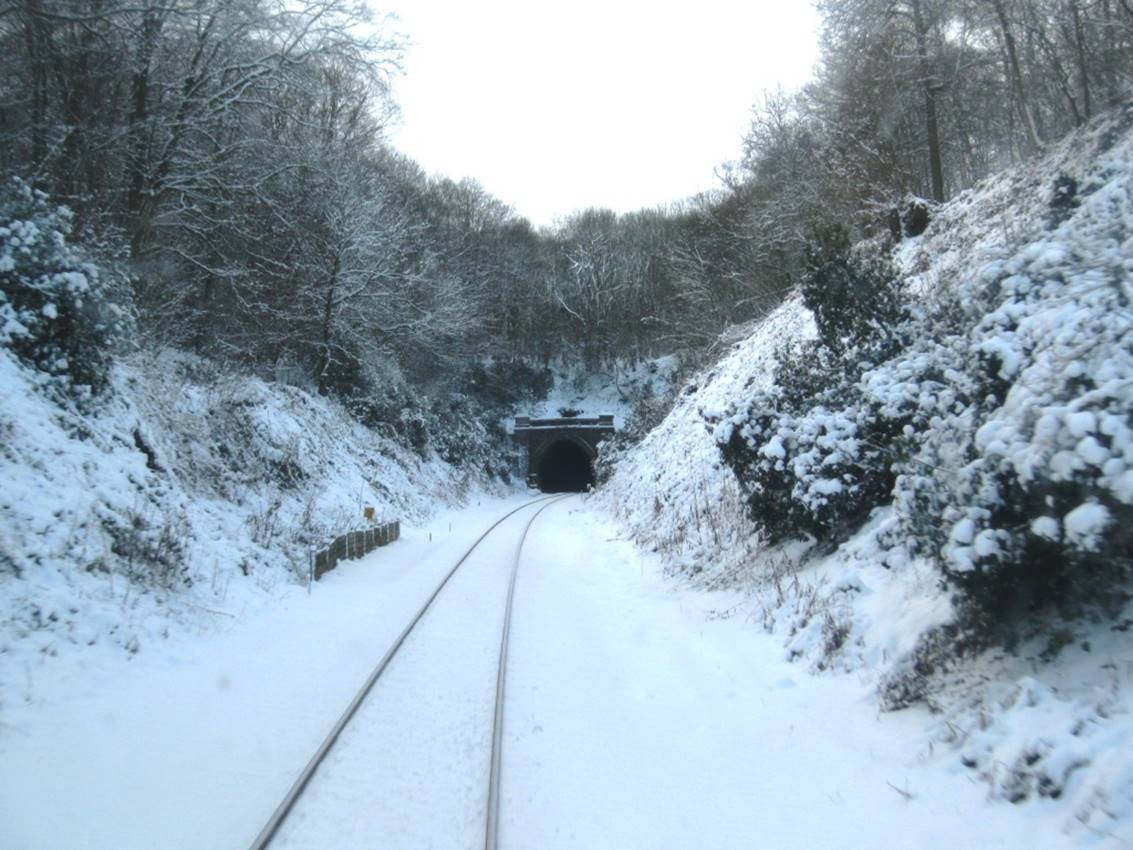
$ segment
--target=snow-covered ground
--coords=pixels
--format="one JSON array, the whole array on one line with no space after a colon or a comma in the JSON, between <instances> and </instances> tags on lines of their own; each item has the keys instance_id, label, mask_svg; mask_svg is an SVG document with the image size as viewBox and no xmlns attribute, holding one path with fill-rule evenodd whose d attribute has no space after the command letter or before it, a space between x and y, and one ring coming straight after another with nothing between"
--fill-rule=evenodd
<instances>
[{"instance_id":1,"label":"snow-covered ground","mask_svg":"<svg viewBox=\"0 0 1133 850\"><path fill-rule=\"evenodd\" d=\"M59 657L53 664L13 671L27 697L4 708L0 745L0 846L9 850L164 848L218 848L247 846L380 657L452 563L491 520L523 499L492 499L462 512L439 515L426 525L405 524L402 540L356 561L345 562L308 590L291 582L276 585L270 604L234 611L205 636L177 632L131 657L107 643Z\"/></svg>"},{"instance_id":2,"label":"snow-covered ground","mask_svg":"<svg viewBox=\"0 0 1133 850\"><path fill-rule=\"evenodd\" d=\"M762 545L746 515L735 477L722 463L707 421L769 381L781 343L815 334L811 315L793 298L755 325L714 365L686 382L667 418L621 459L601 492L552 507L534 527L518 585L505 731L502 841L514 847L872 847L897 841L915 847L1127 847L1133 838L1133 611L935 669L921 701L896 713L880 711L894 682L916 667L922 638L955 614L937 568L922 557L890 558L881 540L900 518L898 506L884 506L838 551L815 554L804 544ZM86 411L53 403L31 372L0 353L0 849L246 846L368 672L455 557L488 522L526 497L478 497L485 483L362 428L332 402L280 385L223 373L179 354L118 364L106 403ZM1074 328L1094 372L1113 380L1115 416L1128 418L1130 347L1096 342L1128 339L1133 147L1127 128L1120 133L1090 131L1051 150L1044 164L1007 174L939 209L927 233L901 246L896 260L925 299L973 294L987 282L1048 275L1060 288L1053 298L1011 301L978 329L1010 378L1041 366L1002 408L1008 431L1023 435L1057 362L1059 330ZM508 546L499 544L472 560L366 710L279 841L292 846L464 846L479 835L494 649ZM624 425L635 400L663 395L682 368L675 357L601 376L557 371L555 389L530 415L611 413ZM355 523L364 504L403 521L403 541L339 568L308 593L299 581L310 545ZM1077 409L1053 435L1080 439L1082 463L1120 446L1115 425L1101 442ZM1054 214L1048 201L1053 177L1064 172L1081 184L1080 207ZM1127 465L1104 471L1118 499L1129 494Z\"/></svg>"},{"instance_id":3,"label":"snow-covered ground","mask_svg":"<svg viewBox=\"0 0 1133 850\"><path fill-rule=\"evenodd\" d=\"M521 565L512 633L503 757L501 845L520 848L834 848L879 846L1057 848L1069 843L1061 814L1036 800L1017 807L994 805L947 753L924 746L920 731L932 720L925 709L879 715L865 685L854 677L813 677L785 660L779 643L751 626L741 595L731 590L691 595L674 589L657 558L642 554L593 510L574 497L551 507L535 522ZM514 497L439 516L388 548L342 566L312 590L282 587L277 605L235 618L223 632L203 638L172 637L158 649L129 658L102 647L42 669L31 702L8 708L0 741L0 846L14 850L246 847L368 671L452 561L489 521L520 501ZM472 847L481 837L492 683L478 674L491 673L498 644L488 639L502 610L505 572L491 548L423 621L403 662L374 692L326 777L280 838L280 847ZM1091 834L1091 846L1122 846Z\"/></svg>"},{"instance_id":4,"label":"snow-covered ground","mask_svg":"<svg viewBox=\"0 0 1133 850\"><path fill-rule=\"evenodd\" d=\"M953 601L938 569L922 558L893 559L881 541L899 520L899 506L879 509L863 529L835 552L812 554L804 544L762 545L744 513L735 477L722 463L707 422L770 382L775 352L788 340L815 333L810 316L799 301L787 301L716 364L689 382L668 417L623 459L594 503L612 514L639 545L658 552L680 586L703 590L733 589L744 597L736 602L736 619L770 632L781 647L779 657L846 689L844 698L882 705L896 680L923 681L929 716L919 706L896 715L910 739L920 739L922 755L958 786L973 784L981 797L1047 825L1059 846L1130 846L1133 838L1133 605L1112 620L1075 622L1039 640L919 670L918 642L953 618ZM965 344L998 358L1011 392L980 440L998 439L1014 463L1092 471L1127 504L1120 478L1130 461L1128 435L1133 235L1133 136L1127 113L1054 145L1046 156L988 182L936 210L927 233L900 245L895 259L917 293L927 300L953 298L970 307L994 280L1022 286L1037 282L1029 298L1011 299L973 328ZM1067 403L1062 383L1078 374L1114 395L1115 436L1102 438L1106 457L1086 456L1096 440L1085 431L1070 441L1075 410L1092 406L1086 397ZM1078 185L1077 207L1054 210L1050 204L1054 182L1069 177ZM880 385L894 377L877 370L878 390L909 390ZM1066 517L1067 536L1079 529L1073 510ZM1054 430L1035 425L1048 413Z\"/></svg>"},{"instance_id":5,"label":"snow-covered ground","mask_svg":"<svg viewBox=\"0 0 1133 850\"><path fill-rule=\"evenodd\" d=\"M879 716L861 685L853 679L816 679L785 661L776 642L752 628L734 591L691 595L674 589L657 558L643 555L604 518L568 502L551 507L533 530L517 592L509 686L508 732L505 736L501 845L515 847L566 848L816 848L881 847L896 841L917 848L1063 847L1061 831L1035 812L991 807L978 787L957 778L953 767L934 759L918 745L918 714Z\"/></svg>"},{"instance_id":6,"label":"snow-covered ground","mask_svg":"<svg viewBox=\"0 0 1133 850\"><path fill-rule=\"evenodd\" d=\"M162 652L170 634L206 634L248 609L269 605L305 579L311 549L363 523L363 507L374 507L376 520L422 521L439 506L460 502L490 485L484 478L456 469L430 453L425 458L359 424L339 404L296 388L226 371L199 359L171 352L135 356L115 366L109 390L87 411L55 401L40 385L42 375L18 363L6 348L0 348L0 721L7 708L35 700L40 668L70 654L92 655L105 645L126 653Z\"/></svg>"}]
</instances>

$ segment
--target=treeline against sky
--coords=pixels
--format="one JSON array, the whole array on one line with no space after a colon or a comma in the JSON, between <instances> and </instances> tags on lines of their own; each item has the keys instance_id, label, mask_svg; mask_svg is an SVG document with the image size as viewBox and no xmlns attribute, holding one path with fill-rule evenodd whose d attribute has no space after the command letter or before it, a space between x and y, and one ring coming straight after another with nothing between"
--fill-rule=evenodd
<instances>
[{"instance_id":1,"label":"treeline against sky","mask_svg":"<svg viewBox=\"0 0 1133 850\"><path fill-rule=\"evenodd\" d=\"M799 184L803 195L821 196L845 210L864 211L908 192L940 202L999 169L1022 158L1133 94L1133 6L1126 0L818 0L823 19L822 58L815 81L796 97L771 96L757 109L743 160L749 181L778 188L784 180Z\"/></svg>"},{"instance_id":2,"label":"treeline against sky","mask_svg":"<svg viewBox=\"0 0 1133 850\"><path fill-rule=\"evenodd\" d=\"M385 142L382 130L396 112L388 91L405 47L392 25L348 0L9 0L0 13L0 165L75 211L73 239L130 279L124 292L141 344L174 345L262 371L284 368L305 376L321 392L356 394L396 373L415 385L442 384L480 358L542 362L564 354L597 366L679 350L703 351L731 324L761 315L797 284L813 234L834 222L861 237L887 233L908 196L944 200L1128 96L1133 53L1133 8L1128 0L822 0L822 56L814 81L799 93L770 93L756 108L740 161L726 170L725 188L666 208L619 216L607 210L579 211L549 231L538 231L475 183L428 176Z\"/></svg>"}]
</instances>

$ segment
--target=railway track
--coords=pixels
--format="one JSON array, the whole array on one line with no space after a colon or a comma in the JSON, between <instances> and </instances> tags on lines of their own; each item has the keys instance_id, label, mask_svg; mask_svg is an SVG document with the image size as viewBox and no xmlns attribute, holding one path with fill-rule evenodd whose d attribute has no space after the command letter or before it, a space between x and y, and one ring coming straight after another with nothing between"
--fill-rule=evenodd
<instances>
[{"instance_id":1,"label":"railway track","mask_svg":"<svg viewBox=\"0 0 1133 850\"><path fill-rule=\"evenodd\" d=\"M507 654L515 586L524 542L535 519L547 508L567 497L559 495L537 498L504 514L482 533L451 567L380 660L299 775L251 845L249 850L265 850L271 846L284 824L314 780L318 771L394 659L461 567L496 529L517 513L538 506L524 524L516 543L507 580L506 598L500 638L490 745L490 753L482 846L487 850L497 850L500 801L501 745L503 729Z\"/></svg>"}]
</instances>

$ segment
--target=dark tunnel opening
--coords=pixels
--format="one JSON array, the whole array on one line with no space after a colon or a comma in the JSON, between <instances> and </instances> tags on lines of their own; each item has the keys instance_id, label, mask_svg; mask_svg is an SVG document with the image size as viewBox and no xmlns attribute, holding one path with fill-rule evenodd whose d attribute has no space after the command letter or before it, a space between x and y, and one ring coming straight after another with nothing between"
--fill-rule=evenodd
<instances>
[{"instance_id":1,"label":"dark tunnel opening","mask_svg":"<svg viewBox=\"0 0 1133 850\"><path fill-rule=\"evenodd\" d=\"M585 492L594 482L594 471L589 454L578 444L569 440L560 440L547 448L538 464L537 473L537 482L540 490L549 493L574 492Z\"/></svg>"}]
</instances>

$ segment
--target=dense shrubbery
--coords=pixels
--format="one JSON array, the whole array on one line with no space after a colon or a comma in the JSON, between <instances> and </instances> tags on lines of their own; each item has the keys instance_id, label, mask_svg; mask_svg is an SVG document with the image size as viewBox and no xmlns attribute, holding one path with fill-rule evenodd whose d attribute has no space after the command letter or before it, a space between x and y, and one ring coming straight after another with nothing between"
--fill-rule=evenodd
<instances>
[{"instance_id":1,"label":"dense shrubbery","mask_svg":"<svg viewBox=\"0 0 1133 850\"><path fill-rule=\"evenodd\" d=\"M553 376L547 367L535 367L522 360L494 359L473 364L458 377L453 388L436 396L429 405L428 415L430 440L437 453L450 464L481 470L490 477L508 481L517 458L517 446L508 437L503 424L504 419L511 416L519 403L544 398L553 384Z\"/></svg>"},{"instance_id":2,"label":"dense shrubbery","mask_svg":"<svg viewBox=\"0 0 1133 850\"><path fill-rule=\"evenodd\" d=\"M849 232L841 225L828 225L817 230L807 244L805 269L800 286L804 302L814 315L822 345L834 355L843 355L847 361L855 362L855 349L867 348L866 356L881 357L898 342L897 328L906 312L900 284L888 257L880 246L864 243L856 249L852 246Z\"/></svg>"},{"instance_id":3,"label":"dense shrubbery","mask_svg":"<svg viewBox=\"0 0 1133 850\"><path fill-rule=\"evenodd\" d=\"M991 291L992 309L966 336L966 371L951 371L952 385L965 381L978 390L964 404L938 405L931 430L926 428L897 483L895 498L904 539L914 552L935 557L947 578L962 592L968 616L982 632L1010 638L1022 621L1044 609L1075 617L1092 608L1115 609L1126 599L1133 568L1133 406L1131 348L1133 337L1120 289L1107 285L1078 289L1072 302L1062 270L1048 267L1033 275L1006 272ZM1029 258L1045 265L1059 254L1058 247Z\"/></svg>"},{"instance_id":4,"label":"dense shrubbery","mask_svg":"<svg viewBox=\"0 0 1133 850\"><path fill-rule=\"evenodd\" d=\"M725 460L738 477L747 495L752 520L770 542L803 535L839 539L890 495L894 478L892 464L910 415L905 411L881 411L859 382L862 371L881 361L903 345L908 323L897 278L884 258L852 252L847 234L838 228L818 234L808 253L808 269L802 287L805 302L815 315L820 337L817 341L790 344L779 353L776 379L769 391L760 393L717 425L716 436Z\"/></svg>"},{"instance_id":5,"label":"dense shrubbery","mask_svg":"<svg viewBox=\"0 0 1133 850\"><path fill-rule=\"evenodd\" d=\"M95 265L83 261L67 241L71 227L71 214L66 208L50 206L47 197L16 178L0 189L0 343L14 351L23 361L52 376L96 393L105 385L109 364L109 346L126 314L110 300L107 286Z\"/></svg>"},{"instance_id":6,"label":"dense shrubbery","mask_svg":"<svg viewBox=\"0 0 1133 850\"><path fill-rule=\"evenodd\" d=\"M508 437L503 425L504 419L512 415L518 402L543 398L549 390L553 379L549 370L543 367L535 367L521 360L487 360L472 364L448 384L437 388L431 395L411 398L401 414L403 424L410 422L421 444L413 447L420 452L435 451L443 460L456 466L481 471L491 478L509 481L517 456L517 447Z\"/></svg>"},{"instance_id":7,"label":"dense shrubbery","mask_svg":"<svg viewBox=\"0 0 1133 850\"><path fill-rule=\"evenodd\" d=\"M840 539L853 529L868 512L887 498L893 484L890 443L901 431L901 422L877 417L862 398L851 378L837 367L826 373L832 384L812 397L809 406L792 403L800 387L822 374L821 350L815 345L801 345L784 352L777 379L786 385L753 398L745 409L721 423L715 432L726 462L736 473L745 491L752 520L769 542L800 536Z\"/></svg>"},{"instance_id":8,"label":"dense shrubbery","mask_svg":"<svg viewBox=\"0 0 1133 850\"><path fill-rule=\"evenodd\" d=\"M919 347L871 372L862 381L899 402L919 388L924 417L895 483L894 500L899 523L892 545L933 558L959 593L965 625L984 637L1011 641L1047 611L1073 617L1096 609L1116 610L1127 597L1133 570L1133 389L1133 324L1129 317L1129 269L1120 246L1128 243L1128 217L1112 214L1129 199L1101 168L1082 184L1063 173L1053 181L1047 227L1055 232L1037 235L1005 262L991 266L966 284L969 301L966 320L955 306L935 311L954 320L947 333L926 320L918 334ZM907 386L901 371L914 358L934 373L932 394L926 398L924 383ZM1084 197L1097 192L1096 203L1077 216Z\"/></svg>"},{"instance_id":9,"label":"dense shrubbery","mask_svg":"<svg viewBox=\"0 0 1133 850\"><path fill-rule=\"evenodd\" d=\"M1063 174L1054 185L1049 234L1039 234L1007 260L984 269L956 291L965 304L936 302L926 311L901 308L898 287L876 264L861 265L842 237L828 238L814 249L804 292L822 339L783 351L773 388L737 405L715 427L723 457L746 490L752 520L769 541L810 535L824 542L838 542L879 505L893 503L897 519L883 541L896 565L915 555L931 558L958 595L961 629L969 641L1013 640L1055 613L1073 617L1098 609L1115 610L1126 601L1133 572L1133 323L1130 319L1130 270L1121 245L1129 245L1129 232L1115 232L1113 205L1128 205L1128 195L1111 191L1096 212L1078 216L1081 195L1075 184L1073 203L1066 202L1071 180ZM1084 185L1084 193L1106 190L1101 179Z\"/></svg>"}]
</instances>

